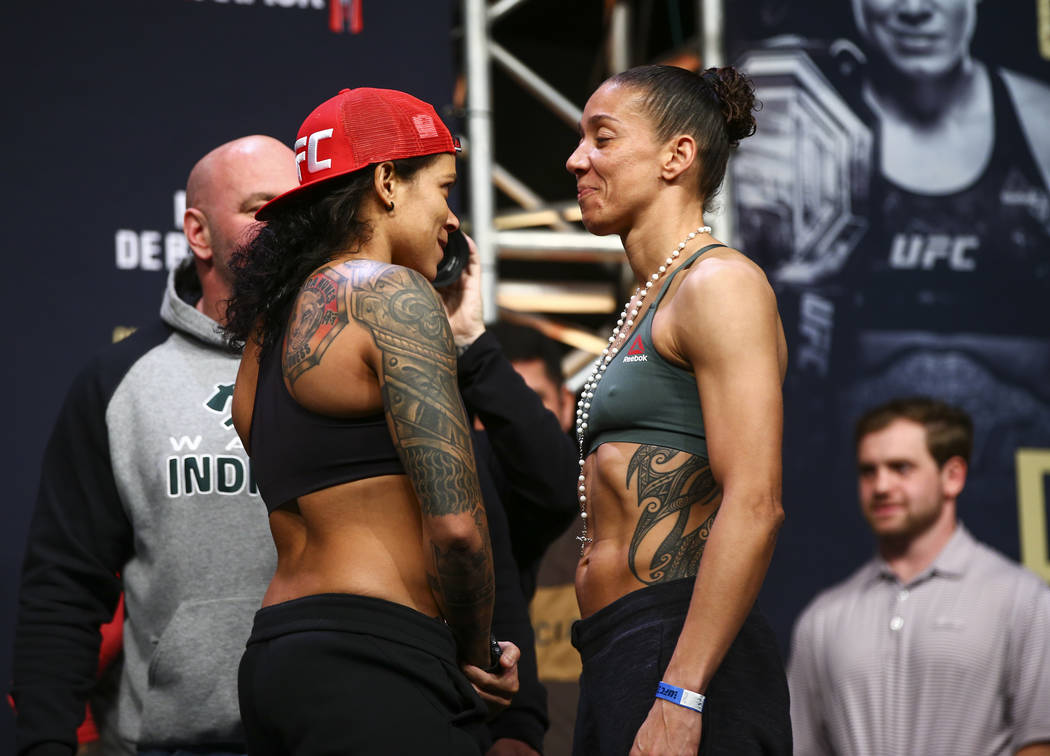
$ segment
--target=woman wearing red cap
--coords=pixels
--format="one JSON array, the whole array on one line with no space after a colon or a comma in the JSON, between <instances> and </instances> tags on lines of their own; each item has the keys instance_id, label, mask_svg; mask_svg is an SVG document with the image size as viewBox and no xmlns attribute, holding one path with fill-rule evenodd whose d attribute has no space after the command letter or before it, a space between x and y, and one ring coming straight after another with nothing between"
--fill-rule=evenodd
<instances>
[{"instance_id":1,"label":"woman wearing red cap","mask_svg":"<svg viewBox=\"0 0 1050 756\"><path fill-rule=\"evenodd\" d=\"M580 456L581 557L575 581L582 619L574 626L573 641L584 660L574 751L579 754L791 754L786 681L771 629L752 609L783 517L780 500L781 384L788 355L775 297L761 269L742 254L716 241L703 217L722 181L730 149L755 130L753 88L732 67L696 73L664 65L631 69L608 80L591 96L584 110L579 144L565 164L576 180L583 223L592 234L619 234L638 285L581 394L577 427Z\"/></svg>"},{"instance_id":2,"label":"woman wearing red cap","mask_svg":"<svg viewBox=\"0 0 1050 756\"><path fill-rule=\"evenodd\" d=\"M492 556L467 422L457 389L455 348L443 306L431 285L449 235L460 224L446 203L456 176L456 143L431 106L401 92L375 89L346 90L317 108L302 125L295 146L300 186L265 205L256 217L269 223L236 260L234 295L228 310L228 335L245 348L234 398L234 423L252 461L253 474L268 509L279 560L241 664L239 693L250 753L478 753L475 734L484 723L485 707L460 669L463 663L476 682L514 675L513 659L500 660L490 635L493 594Z\"/></svg>"}]
</instances>

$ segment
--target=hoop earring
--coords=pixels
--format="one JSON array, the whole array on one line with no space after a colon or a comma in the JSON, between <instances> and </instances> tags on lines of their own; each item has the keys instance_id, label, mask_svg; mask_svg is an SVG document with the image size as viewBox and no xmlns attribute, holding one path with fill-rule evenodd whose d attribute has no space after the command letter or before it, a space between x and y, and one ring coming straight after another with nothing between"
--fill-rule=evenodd
<instances>
[{"instance_id":1,"label":"hoop earring","mask_svg":"<svg viewBox=\"0 0 1050 756\"><path fill-rule=\"evenodd\" d=\"M395 206L394 202L390 200L390 202L387 208L386 208L388 212L392 212L394 210Z\"/></svg>"}]
</instances>

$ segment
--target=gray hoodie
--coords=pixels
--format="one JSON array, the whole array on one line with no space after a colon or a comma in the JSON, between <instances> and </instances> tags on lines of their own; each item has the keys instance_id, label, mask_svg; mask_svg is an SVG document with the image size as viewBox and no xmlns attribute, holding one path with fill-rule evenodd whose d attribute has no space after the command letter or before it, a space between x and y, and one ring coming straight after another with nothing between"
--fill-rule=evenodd
<instances>
[{"instance_id":1,"label":"gray hoodie","mask_svg":"<svg viewBox=\"0 0 1050 756\"><path fill-rule=\"evenodd\" d=\"M98 653L97 637L82 631L113 610L113 573L120 573L125 597L124 662L114 714L106 722L129 747L244 746L237 704L236 671L256 610L277 563L264 505L251 478L248 460L231 422L232 391L239 359L225 348L215 323L193 307L200 288L190 260L170 275L158 323L143 328L97 357L73 384L45 456L40 495L30 532L16 634L15 695L18 707L18 748L28 754L37 745L65 743L83 715L83 699L74 676L93 672Z\"/></svg>"}]
</instances>

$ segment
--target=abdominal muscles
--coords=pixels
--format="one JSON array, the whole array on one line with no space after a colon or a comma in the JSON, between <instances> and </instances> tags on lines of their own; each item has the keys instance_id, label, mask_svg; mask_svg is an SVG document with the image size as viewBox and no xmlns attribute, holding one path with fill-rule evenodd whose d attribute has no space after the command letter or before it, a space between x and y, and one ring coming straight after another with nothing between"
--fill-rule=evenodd
<instances>
[{"instance_id":1,"label":"abdominal muscles","mask_svg":"<svg viewBox=\"0 0 1050 756\"><path fill-rule=\"evenodd\" d=\"M706 458L669 448L642 444L613 443L601 445L589 458L585 471L588 481L589 529L594 540L585 553L577 573L577 591L584 617L625 594L646 586L696 575L703 550L716 516L721 499L721 489L715 481Z\"/></svg>"}]
</instances>

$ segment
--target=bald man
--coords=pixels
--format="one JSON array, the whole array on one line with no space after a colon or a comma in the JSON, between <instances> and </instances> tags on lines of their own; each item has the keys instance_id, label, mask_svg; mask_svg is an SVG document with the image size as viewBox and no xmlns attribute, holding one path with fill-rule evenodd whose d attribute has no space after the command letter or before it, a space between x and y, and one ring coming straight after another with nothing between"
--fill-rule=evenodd
<instances>
[{"instance_id":1,"label":"bald man","mask_svg":"<svg viewBox=\"0 0 1050 756\"><path fill-rule=\"evenodd\" d=\"M122 590L125 597L124 658L113 712L102 725L105 751L239 753L245 751L237 703L236 668L276 559L263 504L249 472L248 461L230 421L230 404L239 358L227 350L218 331L230 292L230 256L257 228L253 213L266 201L298 185L293 152L279 142L266 136L250 136L222 145L201 158L188 177L184 228L192 254L170 274L158 319L95 357L73 382L46 449L38 497L28 539L17 618L12 691L15 703L18 754L72 754L98 663L100 626L112 616Z\"/></svg>"}]
</instances>

